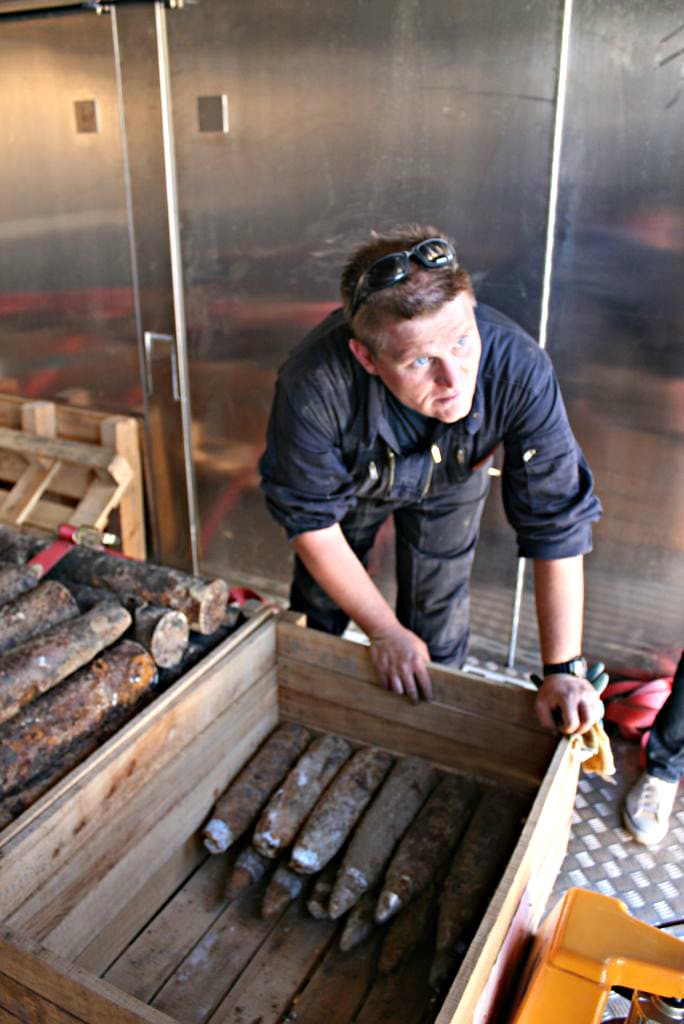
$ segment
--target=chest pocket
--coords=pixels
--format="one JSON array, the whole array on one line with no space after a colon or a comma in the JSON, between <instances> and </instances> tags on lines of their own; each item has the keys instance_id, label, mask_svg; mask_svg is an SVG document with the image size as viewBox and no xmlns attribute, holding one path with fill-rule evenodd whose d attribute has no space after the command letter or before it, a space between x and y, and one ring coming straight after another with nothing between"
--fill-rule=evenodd
<instances>
[{"instance_id":1,"label":"chest pocket","mask_svg":"<svg viewBox=\"0 0 684 1024\"><path fill-rule=\"evenodd\" d=\"M557 429L546 434L521 440L519 449L520 467L519 471L522 475L529 505L533 511L552 514L567 507L568 498L577 493L579 482L578 464L576 443L570 430Z\"/></svg>"}]
</instances>

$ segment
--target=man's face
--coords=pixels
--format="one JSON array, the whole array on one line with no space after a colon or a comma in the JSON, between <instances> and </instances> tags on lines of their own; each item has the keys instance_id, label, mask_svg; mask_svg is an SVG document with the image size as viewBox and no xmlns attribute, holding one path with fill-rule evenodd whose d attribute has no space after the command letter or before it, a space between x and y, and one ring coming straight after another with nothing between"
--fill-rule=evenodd
<instances>
[{"instance_id":1,"label":"man's face","mask_svg":"<svg viewBox=\"0 0 684 1024\"><path fill-rule=\"evenodd\" d=\"M355 339L350 340L350 348L360 363L369 373L379 376L387 388L404 404L426 416L448 423L453 423L467 416L472 406L482 346L474 314L474 302L464 291L435 312L403 321L394 321L385 329L386 341L381 351L376 355Z\"/></svg>"}]
</instances>

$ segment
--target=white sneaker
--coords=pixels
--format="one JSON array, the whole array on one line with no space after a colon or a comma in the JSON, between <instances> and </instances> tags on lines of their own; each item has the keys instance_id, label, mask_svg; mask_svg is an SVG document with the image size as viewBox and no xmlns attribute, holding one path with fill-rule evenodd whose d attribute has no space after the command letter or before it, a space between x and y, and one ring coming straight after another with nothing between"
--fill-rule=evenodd
<instances>
[{"instance_id":1,"label":"white sneaker","mask_svg":"<svg viewBox=\"0 0 684 1024\"><path fill-rule=\"evenodd\" d=\"M644 772L637 780L627 794L623 811L623 820L626 827L636 840L646 845L654 845L662 841L667 834L670 815L672 811L678 787L678 782L668 782Z\"/></svg>"}]
</instances>

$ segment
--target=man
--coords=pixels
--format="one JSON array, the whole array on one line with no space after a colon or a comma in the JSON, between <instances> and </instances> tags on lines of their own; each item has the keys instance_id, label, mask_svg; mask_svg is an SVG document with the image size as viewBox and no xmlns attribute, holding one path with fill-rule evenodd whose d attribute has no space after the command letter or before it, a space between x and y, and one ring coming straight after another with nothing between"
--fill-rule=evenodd
<instances>
[{"instance_id":1,"label":"man","mask_svg":"<svg viewBox=\"0 0 684 1024\"><path fill-rule=\"evenodd\" d=\"M646 845L655 845L661 842L667 834L670 816L674 807L680 778L684 773L684 651L673 678L672 692L658 712L651 730L646 750L647 760L646 772L642 773L628 792L623 810L624 824L636 840Z\"/></svg>"},{"instance_id":2,"label":"man","mask_svg":"<svg viewBox=\"0 0 684 1024\"><path fill-rule=\"evenodd\" d=\"M584 676L581 648L583 605L583 555L591 549L591 523L601 515L589 470L570 430L552 366L546 354L512 321L490 308L476 305L469 276L457 263L452 243L433 228L410 227L372 238L352 256L342 275L343 308L334 312L305 339L281 368L268 433L268 445L260 465L268 508L292 539L296 557L291 606L307 613L310 626L340 635L351 617L369 637L371 656L382 682L396 693L430 700L429 659L459 668L465 660L468 635L468 586L493 451L504 443L503 496L507 516L517 533L520 554L535 560L535 586L545 678L536 703L541 722L550 728L561 714L564 732L587 731L601 714L600 700ZM376 533L390 513L395 517L398 595L395 615L364 568Z\"/></svg>"}]
</instances>

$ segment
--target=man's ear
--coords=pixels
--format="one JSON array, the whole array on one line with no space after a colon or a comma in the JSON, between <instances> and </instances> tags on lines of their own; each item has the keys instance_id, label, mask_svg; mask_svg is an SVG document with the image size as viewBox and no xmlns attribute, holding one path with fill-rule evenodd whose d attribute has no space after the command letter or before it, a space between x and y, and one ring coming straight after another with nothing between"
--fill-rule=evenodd
<instances>
[{"instance_id":1,"label":"man's ear","mask_svg":"<svg viewBox=\"0 0 684 1024\"><path fill-rule=\"evenodd\" d=\"M361 342L354 338L350 338L348 344L352 353L364 369L371 375L378 375L378 371L375 360L375 356L368 347Z\"/></svg>"}]
</instances>

